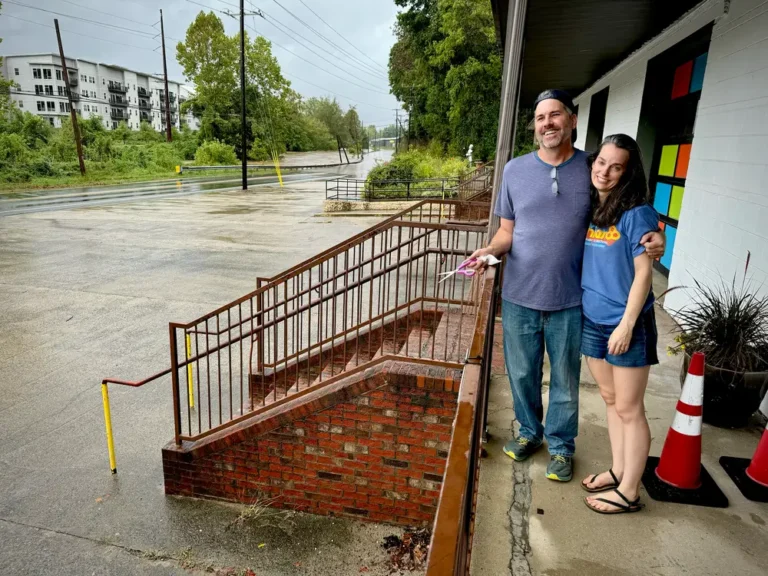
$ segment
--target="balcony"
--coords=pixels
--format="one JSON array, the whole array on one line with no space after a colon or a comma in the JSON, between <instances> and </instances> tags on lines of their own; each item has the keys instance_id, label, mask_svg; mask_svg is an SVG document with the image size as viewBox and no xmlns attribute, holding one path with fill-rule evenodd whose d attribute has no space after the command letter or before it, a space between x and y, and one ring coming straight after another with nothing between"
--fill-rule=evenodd
<instances>
[{"instance_id":1,"label":"balcony","mask_svg":"<svg viewBox=\"0 0 768 576\"><path fill-rule=\"evenodd\" d=\"M69 85L73 87L78 85L78 78L77 71L73 70L68 70L68 75Z\"/></svg>"},{"instance_id":2,"label":"balcony","mask_svg":"<svg viewBox=\"0 0 768 576\"><path fill-rule=\"evenodd\" d=\"M69 97L70 96L72 102L79 102L81 97L79 93L73 91L69 93Z\"/></svg>"},{"instance_id":3,"label":"balcony","mask_svg":"<svg viewBox=\"0 0 768 576\"><path fill-rule=\"evenodd\" d=\"M153 107L152 106L151 102L148 100L141 100L140 98L139 103L139 108L143 110L149 110Z\"/></svg>"},{"instance_id":4,"label":"balcony","mask_svg":"<svg viewBox=\"0 0 768 576\"><path fill-rule=\"evenodd\" d=\"M126 120L128 119L128 115L123 112L122 110L111 109L110 115L113 120Z\"/></svg>"},{"instance_id":5,"label":"balcony","mask_svg":"<svg viewBox=\"0 0 768 576\"><path fill-rule=\"evenodd\" d=\"M118 82L110 81L108 84L108 91L118 93L123 93L123 94L127 92L127 87Z\"/></svg>"},{"instance_id":6,"label":"balcony","mask_svg":"<svg viewBox=\"0 0 768 576\"><path fill-rule=\"evenodd\" d=\"M145 88L143 87L138 87L137 92L138 90L138 96L141 98L150 98L151 96L150 92Z\"/></svg>"},{"instance_id":7,"label":"balcony","mask_svg":"<svg viewBox=\"0 0 768 576\"><path fill-rule=\"evenodd\" d=\"M171 114L170 119L171 124L175 124L174 125L177 123L178 117L176 114Z\"/></svg>"},{"instance_id":8,"label":"balcony","mask_svg":"<svg viewBox=\"0 0 768 576\"><path fill-rule=\"evenodd\" d=\"M109 100L110 104L110 105L114 106L125 107L127 108L128 104L127 100L124 99L119 97L113 96L111 96Z\"/></svg>"},{"instance_id":9,"label":"balcony","mask_svg":"<svg viewBox=\"0 0 768 576\"><path fill-rule=\"evenodd\" d=\"M141 121L152 122L152 117L150 113L142 110L141 112L140 110L140 119Z\"/></svg>"},{"instance_id":10,"label":"balcony","mask_svg":"<svg viewBox=\"0 0 768 576\"><path fill-rule=\"evenodd\" d=\"M172 103L176 101L176 97L175 93L170 93L169 91L169 99L171 103Z\"/></svg>"},{"instance_id":11,"label":"balcony","mask_svg":"<svg viewBox=\"0 0 768 576\"><path fill-rule=\"evenodd\" d=\"M170 105L170 109L171 113L175 113L177 111L177 107L176 104L172 103ZM161 101L161 105L160 107L161 113L165 113L166 108L165 103Z\"/></svg>"}]
</instances>

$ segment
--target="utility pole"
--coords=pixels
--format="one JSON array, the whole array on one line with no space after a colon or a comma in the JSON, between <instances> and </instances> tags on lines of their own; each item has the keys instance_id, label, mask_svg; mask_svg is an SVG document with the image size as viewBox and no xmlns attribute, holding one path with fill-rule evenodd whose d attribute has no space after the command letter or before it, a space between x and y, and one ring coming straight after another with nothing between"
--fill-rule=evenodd
<instances>
[{"instance_id":1,"label":"utility pole","mask_svg":"<svg viewBox=\"0 0 768 576\"><path fill-rule=\"evenodd\" d=\"M240 66L241 96L241 145L242 167L242 190L248 190L247 173L246 113L246 96L245 73L245 29L244 20L245 16L244 5L244 0L240 0L240 49L241 53Z\"/></svg>"},{"instance_id":2,"label":"utility pole","mask_svg":"<svg viewBox=\"0 0 768 576\"><path fill-rule=\"evenodd\" d=\"M68 70L64 54L58 21L58 19L54 19L58 45L61 61L63 78L66 85L66 91L68 98L71 119L79 162L79 166L81 175L85 175L86 171L84 161L80 133L77 118L76 110L72 100L71 90L69 81Z\"/></svg>"},{"instance_id":3,"label":"utility pole","mask_svg":"<svg viewBox=\"0 0 768 576\"><path fill-rule=\"evenodd\" d=\"M166 112L166 133L168 142L172 142L172 134L170 116L170 104L168 82L166 56L165 41L163 19L163 12L160 8L160 19L162 43L163 68L164 76L164 96Z\"/></svg>"},{"instance_id":4,"label":"utility pole","mask_svg":"<svg viewBox=\"0 0 768 576\"><path fill-rule=\"evenodd\" d=\"M399 112L396 108L395 113L396 111L396 127L395 148L395 154L397 154L399 149L399 138L400 134L399 133Z\"/></svg>"}]
</instances>

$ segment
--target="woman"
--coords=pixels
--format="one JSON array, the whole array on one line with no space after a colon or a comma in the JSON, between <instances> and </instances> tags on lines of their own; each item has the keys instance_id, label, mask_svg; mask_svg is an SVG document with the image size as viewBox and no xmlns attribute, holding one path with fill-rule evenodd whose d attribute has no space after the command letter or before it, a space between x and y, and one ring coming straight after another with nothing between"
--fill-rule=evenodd
<instances>
[{"instance_id":1,"label":"woman","mask_svg":"<svg viewBox=\"0 0 768 576\"><path fill-rule=\"evenodd\" d=\"M592 207L591 222L586 239L582 279L584 320L581 350L605 400L613 466L608 471L592 475L581 481L585 491L607 493L585 498L586 506L605 515L640 511L639 488L650 445L650 433L644 409L644 395L648 381L650 366L658 363L656 349L657 335L651 287L652 263L640 241L644 234L658 229L658 215L648 203L648 189L638 145L630 136L619 134L606 137L600 147L590 158Z\"/></svg>"}]
</instances>

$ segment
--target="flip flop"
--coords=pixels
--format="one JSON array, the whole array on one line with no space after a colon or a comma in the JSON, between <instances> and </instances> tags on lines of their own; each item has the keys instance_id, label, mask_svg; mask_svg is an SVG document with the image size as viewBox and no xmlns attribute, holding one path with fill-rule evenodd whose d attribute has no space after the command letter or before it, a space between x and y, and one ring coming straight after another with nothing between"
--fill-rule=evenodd
<instances>
[{"instance_id":1,"label":"flip flop","mask_svg":"<svg viewBox=\"0 0 768 576\"><path fill-rule=\"evenodd\" d=\"M640 511L645 506L639 502L641 501L639 497L632 501L626 498L617 488L613 490L626 504L626 505L603 498L597 498L596 500L616 507L616 509L607 511L598 509L591 505L586 497L584 500L585 504L590 510L600 514L611 515L616 514L631 513Z\"/></svg>"},{"instance_id":2,"label":"flip flop","mask_svg":"<svg viewBox=\"0 0 768 576\"><path fill-rule=\"evenodd\" d=\"M610 468L608 472L613 480L613 483L591 488L586 485L593 483L600 474L595 474L587 483L581 482L581 486L586 492L593 493L597 493L617 488L620 484L619 480Z\"/></svg>"}]
</instances>

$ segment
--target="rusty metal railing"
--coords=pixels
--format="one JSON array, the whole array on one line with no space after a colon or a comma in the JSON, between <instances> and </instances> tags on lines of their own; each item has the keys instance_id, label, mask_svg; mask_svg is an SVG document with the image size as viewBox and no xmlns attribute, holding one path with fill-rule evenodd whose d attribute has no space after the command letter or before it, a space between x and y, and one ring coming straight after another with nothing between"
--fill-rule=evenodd
<instances>
[{"instance_id":1,"label":"rusty metal railing","mask_svg":"<svg viewBox=\"0 0 768 576\"><path fill-rule=\"evenodd\" d=\"M444 280L442 274L456 268L467 256L486 242L486 228L472 223L438 223L439 207L444 209L443 219L452 207L438 205L389 223L350 244L331 250L245 296L190 323L171 323L171 377L173 386L176 442L194 441L249 416L255 409L270 405L387 356L404 356L446 365L462 366L472 340L473 319L477 308L476 282L457 274Z\"/></svg>"},{"instance_id":2,"label":"rusty metal railing","mask_svg":"<svg viewBox=\"0 0 768 576\"><path fill-rule=\"evenodd\" d=\"M474 527L479 469L483 434L485 429L491 368L495 314L500 294L500 271L492 268L486 272L480 289L481 295L475 320L475 329L467 364L464 368L459 392L457 412L451 439L441 493L434 525L427 565L427 576L465 576L469 574Z\"/></svg>"},{"instance_id":3,"label":"rusty metal railing","mask_svg":"<svg viewBox=\"0 0 768 576\"><path fill-rule=\"evenodd\" d=\"M493 182L493 175L494 169L492 163L478 165L474 170L460 179L457 190L458 199L462 201L471 201L484 194L490 192Z\"/></svg>"}]
</instances>

